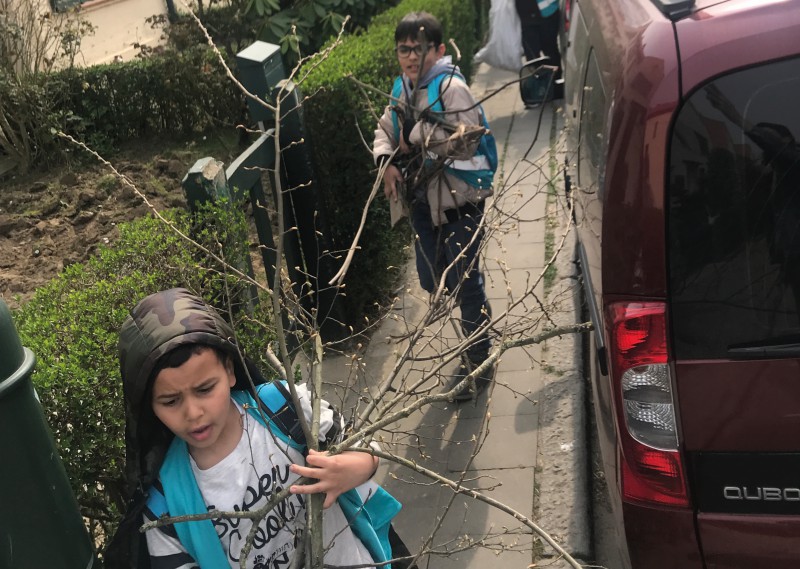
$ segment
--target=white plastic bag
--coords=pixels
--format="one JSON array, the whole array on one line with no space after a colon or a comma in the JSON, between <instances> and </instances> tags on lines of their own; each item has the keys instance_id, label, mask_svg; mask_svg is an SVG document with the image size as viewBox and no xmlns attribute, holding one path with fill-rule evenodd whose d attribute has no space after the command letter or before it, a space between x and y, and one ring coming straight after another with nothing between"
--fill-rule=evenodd
<instances>
[{"instance_id":1,"label":"white plastic bag","mask_svg":"<svg viewBox=\"0 0 800 569\"><path fill-rule=\"evenodd\" d=\"M495 67L518 72L522 65L523 49L521 35L521 26L514 0L492 0L490 11L490 30L488 43L475 54L474 60L478 62L484 62Z\"/></svg>"}]
</instances>

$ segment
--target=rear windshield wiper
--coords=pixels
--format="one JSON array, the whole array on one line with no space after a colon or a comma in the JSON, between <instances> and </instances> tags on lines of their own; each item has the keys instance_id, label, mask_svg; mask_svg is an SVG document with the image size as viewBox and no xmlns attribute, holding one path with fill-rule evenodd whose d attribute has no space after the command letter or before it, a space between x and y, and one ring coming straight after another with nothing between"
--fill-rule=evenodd
<instances>
[{"instance_id":1,"label":"rear windshield wiper","mask_svg":"<svg viewBox=\"0 0 800 569\"><path fill-rule=\"evenodd\" d=\"M758 358L800 358L800 335L795 334L791 335L767 339L755 342L736 344L730 345L727 350L728 355L733 358L747 359Z\"/></svg>"}]
</instances>

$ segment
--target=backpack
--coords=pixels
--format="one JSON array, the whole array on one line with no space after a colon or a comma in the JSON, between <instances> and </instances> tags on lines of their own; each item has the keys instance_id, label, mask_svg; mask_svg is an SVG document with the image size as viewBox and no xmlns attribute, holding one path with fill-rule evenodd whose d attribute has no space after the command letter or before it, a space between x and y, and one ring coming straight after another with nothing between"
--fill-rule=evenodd
<instances>
[{"instance_id":1,"label":"backpack","mask_svg":"<svg viewBox=\"0 0 800 569\"><path fill-rule=\"evenodd\" d=\"M529 61L520 69L519 76L520 95L523 102L527 108L535 107L553 99L555 86L554 81L554 72L552 69L540 67L542 63L548 61L548 57L542 57L537 59Z\"/></svg>"},{"instance_id":2,"label":"backpack","mask_svg":"<svg viewBox=\"0 0 800 569\"><path fill-rule=\"evenodd\" d=\"M472 187L479 189L491 189L498 165L498 157L495 139L489 128L482 106L478 105L481 126L486 129L473 158L469 160L447 160L445 170L446 172L459 178ZM466 83L464 77L458 72L444 72L434 78L428 86L428 111L441 115L445 110L441 95L441 84L443 80L454 76L459 78ZM403 91L402 77L398 77L395 81L392 92L391 106L396 106ZM400 129L396 111L392 115L395 139L399 141Z\"/></svg>"},{"instance_id":3,"label":"backpack","mask_svg":"<svg viewBox=\"0 0 800 569\"><path fill-rule=\"evenodd\" d=\"M376 563L384 563L393 557L393 549L399 553L396 557L405 556L408 552L391 526L391 521L403 506L385 490L374 482L368 482L341 495L337 500L353 532L361 541ZM166 513L176 516L208 511L190 467L188 447L184 441L175 436L159 473L164 493L152 486L147 506L157 517ZM298 451L306 453L305 441L300 422L283 382L258 385L256 390L266 417L266 422L255 399L247 391L232 391L231 397L277 438ZM201 567L229 567L228 562L211 519L174 524L181 543ZM387 564L383 566L391 569L391 565Z\"/></svg>"}]
</instances>

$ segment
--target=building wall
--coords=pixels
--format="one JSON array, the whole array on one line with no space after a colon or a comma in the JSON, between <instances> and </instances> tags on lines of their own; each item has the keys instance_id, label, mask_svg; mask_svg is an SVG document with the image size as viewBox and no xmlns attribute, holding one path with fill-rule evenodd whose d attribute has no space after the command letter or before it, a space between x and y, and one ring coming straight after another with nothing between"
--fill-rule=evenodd
<instances>
[{"instance_id":1,"label":"building wall","mask_svg":"<svg viewBox=\"0 0 800 569\"><path fill-rule=\"evenodd\" d=\"M133 45L137 43L150 46L155 46L161 43L161 29L153 29L144 21L150 16L167 13L166 0L94 0L81 5L81 17L93 24L96 28L94 34L83 39L80 56L76 63L80 65L90 65L134 58L140 51Z\"/></svg>"}]
</instances>

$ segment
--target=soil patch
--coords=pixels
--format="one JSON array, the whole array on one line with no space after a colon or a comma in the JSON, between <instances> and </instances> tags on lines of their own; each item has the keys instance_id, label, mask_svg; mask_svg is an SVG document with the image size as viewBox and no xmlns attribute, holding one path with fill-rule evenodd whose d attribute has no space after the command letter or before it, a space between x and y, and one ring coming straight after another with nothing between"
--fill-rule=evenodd
<instances>
[{"instance_id":1,"label":"soil patch","mask_svg":"<svg viewBox=\"0 0 800 569\"><path fill-rule=\"evenodd\" d=\"M13 310L31 297L37 288L49 281L70 264L85 261L101 248L113 245L118 236L117 225L148 214L150 210L130 187L117 178L108 168L100 164L79 168L72 168L41 174L34 173L5 180L0 183L0 296ZM141 142L126 149L111 160L117 170L129 178L157 209L187 206L180 183L194 161L205 156L213 156L229 164L234 145L220 138L200 144L180 142L172 143Z\"/></svg>"}]
</instances>

